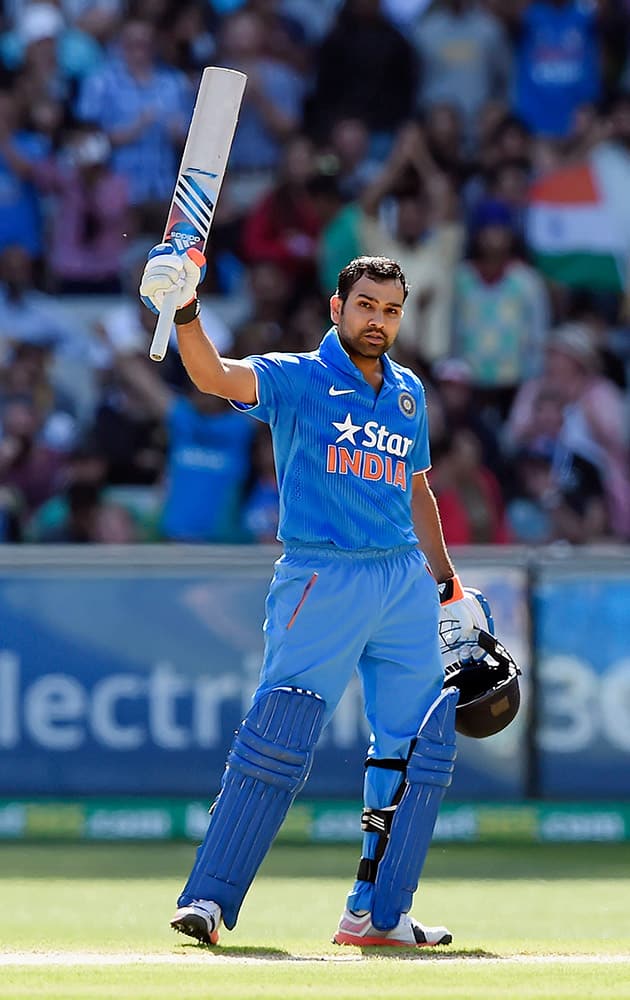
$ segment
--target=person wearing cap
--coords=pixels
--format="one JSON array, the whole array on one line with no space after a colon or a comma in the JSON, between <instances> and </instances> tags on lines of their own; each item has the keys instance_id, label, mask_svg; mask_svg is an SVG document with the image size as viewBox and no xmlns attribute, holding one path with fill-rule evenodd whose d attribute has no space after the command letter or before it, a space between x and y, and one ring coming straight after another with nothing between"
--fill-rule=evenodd
<instances>
[{"instance_id":1,"label":"person wearing cap","mask_svg":"<svg viewBox=\"0 0 630 1000\"><path fill-rule=\"evenodd\" d=\"M79 80L88 72L93 71L103 60L103 49L92 35L75 24L69 24L58 4L44 0L33 0L22 5L13 29L0 36L0 60L10 72L41 67L43 63L56 64L60 84L64 89L69 82Z\"/></svg>"},{"instance_id":2,"label":"person wearing cap","mask_svg":"<svg viewBox=\"0 0 630 1000\"><path fill-rule=\"evenodd\" d=\"M542 374L525 382L518 391L505 426L505 444L513 452L528 442L536 422L536 407L540 392L546 388L558 393L563 403L563 422L560 438L566 447L594 464L602 476L612 532L619 538L630 539L630 479L628 473L628 439L625 400L622 392L613 382L600 373L598 355L587 326L567 322L554 330L547 346Z\"/></svg>"}]
</instances>

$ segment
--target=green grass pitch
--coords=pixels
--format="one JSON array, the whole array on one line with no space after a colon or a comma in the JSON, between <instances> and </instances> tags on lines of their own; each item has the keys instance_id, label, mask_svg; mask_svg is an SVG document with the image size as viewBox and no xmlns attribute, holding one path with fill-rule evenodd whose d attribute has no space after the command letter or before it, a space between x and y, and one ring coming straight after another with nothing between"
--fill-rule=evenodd
<instances>
[{"instance_id":1,"label":"green grass pitch","mask_svg":"<svg viewBox=\"0 0 630 1000\"><path fill-rule=\"evenodd\" d=\"M433 846L413 911L422 921L447 924L455 939L450 948L370 952L333 946L330 941L357 860L354 847L276 847L269 856L244 905L237 930L223 933L220 947L207 950L170 931L167 920L194 853L190 844L135 844L24 845L0 844L0 1000L110 1000L220 1000L262 998L269 1000L401 1000L406 997L421 1000L529 1000L533 998L630 998L630 845Z\"/></svg>"}]
</instances>

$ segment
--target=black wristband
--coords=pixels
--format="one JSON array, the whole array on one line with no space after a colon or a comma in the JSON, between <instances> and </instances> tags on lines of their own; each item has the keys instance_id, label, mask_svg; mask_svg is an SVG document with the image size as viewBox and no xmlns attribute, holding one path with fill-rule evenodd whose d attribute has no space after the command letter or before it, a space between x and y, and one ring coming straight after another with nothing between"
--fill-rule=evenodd
<instances>
[{"instance_id":1,"label":"black wristband","mask_svg":"<svg viewBox=\"0 0 630 1000\"><path fill-rule=\"evenodd\" d=\"M200 302L196 296L193 300L177 310L174 316L174 323L177 325L183 325L191 322L200 314Z\"/></svg>"}]
</instances>

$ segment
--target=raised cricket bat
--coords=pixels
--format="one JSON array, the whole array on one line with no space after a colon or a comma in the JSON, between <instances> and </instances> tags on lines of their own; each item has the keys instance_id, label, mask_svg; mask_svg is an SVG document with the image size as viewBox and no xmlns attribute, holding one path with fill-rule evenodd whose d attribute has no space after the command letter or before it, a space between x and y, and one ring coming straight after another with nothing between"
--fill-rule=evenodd
<instances>
[{"instance_id":1,"label":"raised cricket bat","mask_svg":"<svg viewBox=\"0 0 630 1000\"><path fill-rule=\"evenodd\" d=\"M162 241L172 243L179 253L194 248L204 251L225 171L247 78L243 73L225 68L207 67L203 72ZM165 296L150 347L151 360L162 361L166 353L176 309L177 290Z\"/></svg>"}]
</instances>

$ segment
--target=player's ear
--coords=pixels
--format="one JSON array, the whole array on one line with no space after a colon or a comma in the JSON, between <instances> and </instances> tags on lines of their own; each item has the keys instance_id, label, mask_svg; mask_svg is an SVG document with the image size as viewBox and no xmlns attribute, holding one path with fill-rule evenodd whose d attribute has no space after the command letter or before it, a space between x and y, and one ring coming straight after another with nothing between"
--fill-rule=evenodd
<instances>
[{"instance_id":1,"label":"player's ear","mask_svg":"<svg viewBox=\"0 0 630 1000\"><path fill-rule=\"evenodd\" d=\"M332 321L335 325L338 323L343 307L343 301L338 294L334 294L330 300L330 313Z\"/></svg>"}]
</instances>

